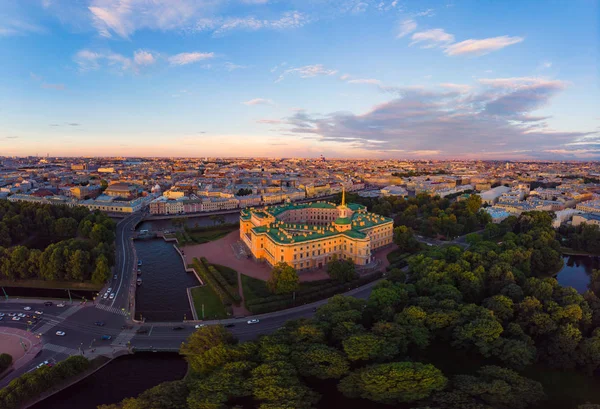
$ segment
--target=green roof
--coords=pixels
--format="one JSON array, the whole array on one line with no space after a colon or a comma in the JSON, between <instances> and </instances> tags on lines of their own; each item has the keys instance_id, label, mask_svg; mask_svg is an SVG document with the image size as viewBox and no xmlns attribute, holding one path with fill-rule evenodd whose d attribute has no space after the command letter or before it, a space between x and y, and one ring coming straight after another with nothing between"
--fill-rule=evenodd
<instances>
[{"instance_id":1,"label":"green roof","mask_svg":"<svg viewBox=\"0 0 600 409\"><path fill-rule=\"evenodd\" d=\"M337 206L335 204L327 202L310 202L312 203L292 204L287 204L276 206L270 207L266 210L270 213L275 217L284 212L290 210L296 209L311 208L333 209Z\"/></svg>"},{"instance_id":2,"label":"green roof","mask_svg":"<svg viewBox=\"0 0 600 409\"><path fill-rule=\"evenodd\" d=\"M347 224L351 224L351 219L347 217L341 218L343 217L338 217L335 221L336 224L343 224L343 225Z\"/></svg>"}]
</instances>

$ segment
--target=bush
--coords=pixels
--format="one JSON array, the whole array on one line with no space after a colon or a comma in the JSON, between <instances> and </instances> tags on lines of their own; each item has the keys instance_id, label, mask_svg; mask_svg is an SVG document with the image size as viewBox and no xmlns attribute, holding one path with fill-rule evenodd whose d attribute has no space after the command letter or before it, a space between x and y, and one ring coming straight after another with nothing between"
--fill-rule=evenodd
<instances>
[{"instance_id":1,"label":"bush","mask_svg":"<svg viewBox=\"0 0 600 409\"><path fill-rule=\"evenodd\" d=\"M228 283L230 285L234 287L238 285L238 279L237 275L238 275L237 271L229 267L217 264L213 264L214 267L218 270Z\"/></svg>"},{"instance_id":2,"label":"bush","mask_svg":"<svg viewBox=\"0 0 600 409\"><path fill-rule=\"evenodd\" d=\"M0 373L7 369L12 363L12 356L8 354L4 353L1 353L0 356Z\"/></svg>"},{"instance_id":3,"label":"bush","mask_svg":"<svg viewBox=\"0 0 600 409\"><path fill-rule=\"evenodd\" d=\"M297 292L295 301L291 295L282 295L259 298L246 302L246 306L251 313L258 314L271 312L294 307L332 297L334 295L342 293L361 286L381 278L383 274L381 271L364 277L362 277L347 283L338 283L334 281L330 281L321 285L310 287Z\"/></svg>"},{"instance_id":4,"label":"bush","mask_svg":"<svg viewBox=\"0 0 600 409\"><path fill-rule=\"evenodd\" d=\"M5 409L16 409L22 407L25 403L34 399L42 393L72 377L82 373L90 367L90 361L81 356L72 356L52 367L44 366L31 372L26 373L17 378L12 380L4 389L0 390L0 408Z\"/></svg>"},{"instance_id":5,"label":"bush","mask_svg":"<svg viewBox=\"0 0 600 409\"><path fill-rule=\"evenodd\" d=\"M227 281L222 275L213 265L209 264L206 258L202 257L201 260L203 265L218 284L230 298L234 303L238 304L241 300L238 291L230 285Z\"/></svg>"},{"instance_id":6,"label":"bush","mask_svg":"<svg viewBox=\"0 0 600 409\"><path fill-rule=\"evenodd\" d=\"M199 262L196 258L194 258L193 267L196 271L204 283L210 287L224 304L231 304L231 298L221 287L212 275L208 271L203 264Z\"/></svg>"}]
</instances>

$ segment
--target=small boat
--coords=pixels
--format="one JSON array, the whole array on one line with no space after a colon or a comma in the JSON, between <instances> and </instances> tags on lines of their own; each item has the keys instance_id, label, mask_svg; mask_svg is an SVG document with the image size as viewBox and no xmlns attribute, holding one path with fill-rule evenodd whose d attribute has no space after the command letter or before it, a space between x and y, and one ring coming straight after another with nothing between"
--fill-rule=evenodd
<instances>
[{"instance_id":1,"label":"small boat","mask_svg":"<svg viewBox=\"0 0 600 409\"><path fill-rule=\"evenodd\" d=\"M142 273L141 269L139 267L137 270L137 275L141 275Z\"/></svg>"},{"instance_id":2,"label":"small boat","mask_svg":"<svg viewBox=\"0 0 600 409\"><path fill-rule=\"evenodd\" d=\"M141 278L137 278L137 282L136 280L138 286L140 286L142 284L142 280Z\"/></svg>"},{"instance_id":3,"label":"small boat","mask_svg":"<svg viewBox=\"0 0 600 409\"><path fill-rule=\"evenodd\" d=\"M142 266L142 260L140 260L142 259L138 260L138 266Z\"/></svg>"}]
</instances>

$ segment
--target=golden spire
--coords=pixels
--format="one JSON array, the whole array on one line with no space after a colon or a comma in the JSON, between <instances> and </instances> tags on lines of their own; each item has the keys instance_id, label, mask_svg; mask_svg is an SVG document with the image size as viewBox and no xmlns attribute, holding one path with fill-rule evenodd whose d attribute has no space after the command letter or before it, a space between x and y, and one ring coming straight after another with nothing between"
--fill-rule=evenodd
<instances>
[{"instance_id":1,"label":"golden spire","mask_svg":"<svg viewBox=\"0 0 600 409\"><path fill-rule=\"evenodd\" d=\"M342 199L341 206L344 207L345 205L345 188L346 187L342 186Z\"/></svg>"}]
</instances>

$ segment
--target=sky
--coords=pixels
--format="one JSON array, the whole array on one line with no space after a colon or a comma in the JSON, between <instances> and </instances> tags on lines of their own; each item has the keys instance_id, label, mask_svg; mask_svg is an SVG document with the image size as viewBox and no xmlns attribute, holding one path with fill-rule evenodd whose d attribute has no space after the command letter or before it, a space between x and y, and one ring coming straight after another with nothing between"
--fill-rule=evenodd
<instances>
[{"instance_id":1,"label":"sky","mask_svg":"<svg viewBox=\"0 0 600 409\"><path fill-rule=\"evenodd\" d=\"M210 156L372 158L393 159L469 159L600 160L600 0L497 1L297 0L0 0L0 156L48 155L53 156Z\"/></svg>"}]
</instances>

